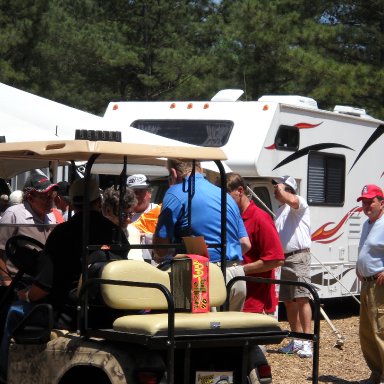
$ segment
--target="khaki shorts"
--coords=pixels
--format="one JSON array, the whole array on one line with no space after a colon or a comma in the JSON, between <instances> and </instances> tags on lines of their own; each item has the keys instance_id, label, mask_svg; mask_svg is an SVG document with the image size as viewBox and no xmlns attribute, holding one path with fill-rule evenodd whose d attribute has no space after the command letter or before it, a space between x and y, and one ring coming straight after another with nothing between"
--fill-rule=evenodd
<instances>
[{"instance_id":1,"label":"khaki shorts","mask_svg":"<svg viewBox=\"0 0 384 384\"><path fill-rule=\"evenodd\" d=\"M309 252L302 252L287 257L283 266L282 266L280 279L293 281L311 283L310 273L311 253ZM288 301L296 299L294 298L306 297L310 298L311 296L310 292L305 288L300 286L288 285L280 285L279 298L280 301Z\"/></svg>"}]
</instances>

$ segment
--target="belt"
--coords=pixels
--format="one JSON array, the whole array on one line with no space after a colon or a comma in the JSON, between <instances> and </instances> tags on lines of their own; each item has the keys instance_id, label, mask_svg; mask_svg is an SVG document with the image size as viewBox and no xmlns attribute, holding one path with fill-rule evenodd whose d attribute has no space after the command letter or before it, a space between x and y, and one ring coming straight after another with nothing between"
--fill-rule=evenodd
<instances>
[{"instance_id":1,"label":"belt","mask_svg":"<svg viewBox=\"0 0 384 384\"><path fill-rule=\"evenodd\" d=\"M228 260L226 261L226 265L227 269L229 267L240 265L241 265L241 264L240 260L236 259L238 260ZM220 268L221 266L221 262L213 262L213 264L215 264L219 266Z\"/></svg>"},{"instance_id":2,"label":"belt","mask_svg":"<svg viewBox=\"0 0 384 384\"><path fill-rule=\"evenodd\" d=\"M301 249L286 253L283 255L286 257L292 256L292 255L300 253L310 253L310 248L304 248L306 249Z\"/></svg>"},{"instance_id":3,"label":"belt","mask_svg":"<svg viewBox=\"0 0 384 384\"><path fill-rule=\"evenodd\" d=\"M361 277L362 281L369 282L374 281L378 278L377 273L376 275L365 277Z\"/></svg>"}]
</instances>

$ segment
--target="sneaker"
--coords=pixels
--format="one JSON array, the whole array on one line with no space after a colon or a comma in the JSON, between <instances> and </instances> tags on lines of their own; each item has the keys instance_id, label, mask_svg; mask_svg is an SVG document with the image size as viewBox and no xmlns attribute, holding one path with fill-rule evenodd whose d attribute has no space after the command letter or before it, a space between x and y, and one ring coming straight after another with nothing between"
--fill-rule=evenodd
<instances>
[{"instance_id":1,"label":"sneaker","mask_svg":"<svg viewBox=\"0 0 384 384\"><path fill-rule=\"evenodd\" d=\"M301 340L291 340L291 342L287 345L286 346L279 349L278 351L279 353L288 354L293 354L297 353L302 349L303 343Z\"/></svg>"},{"instance_id":2,"label":"sneaker","mask_svg":"<svg viewBox=\"0 0 384 384\"><path fill-rule=\"evenodd\" d=\"M302 347L297 353L298 356L302 358L311 358L313 354L312 351L312 343L309 341L304 341L302 345Z\"/></svg>"}]
</instances>

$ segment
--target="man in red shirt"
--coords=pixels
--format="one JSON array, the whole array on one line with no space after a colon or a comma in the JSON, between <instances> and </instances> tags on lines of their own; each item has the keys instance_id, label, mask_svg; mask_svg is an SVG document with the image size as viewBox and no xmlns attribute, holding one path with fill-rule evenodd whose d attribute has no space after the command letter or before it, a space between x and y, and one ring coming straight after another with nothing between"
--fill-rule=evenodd
<instances>
[{"instance_id":1,"label":"man in red shirt","mask_svg":"<svg viewBox=\"0 0 384 384\"><path fill-rule=\"evenodd\" d=\"M237 204L240 210L251 244L251 248L247 253L243 255L244 261L244 271L245 275L267 278L275 278L275 273L274 269L284 264L284 255L279 236L276 230L275 225L271 217L263 210L256 206L254 202L250 200L245 181L239 174L233 173L227 174L227 190ZM276 306L278 301L276 295L274 284L247 283L247 295L243 311L249 312L266 313L271 314L275 312Z\"/></svg>"}]
</instances>

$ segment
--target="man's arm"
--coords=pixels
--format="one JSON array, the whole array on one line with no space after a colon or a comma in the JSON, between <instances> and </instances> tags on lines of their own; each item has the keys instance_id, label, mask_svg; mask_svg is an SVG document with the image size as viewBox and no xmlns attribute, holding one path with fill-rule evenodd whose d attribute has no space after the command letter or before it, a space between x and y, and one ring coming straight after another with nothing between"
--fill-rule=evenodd
<instances>
[{"instance_id":1,"label":"man's arm","mask_svg":"<svg viewBox=\"0 0 384 384\"><path fill-rule=\"evenodd\" d=\"M48 295L48 292L44 290L33 284L30 289L28 289L22 290L17 293L20 300L26 301L29 302L34 302L42 299Z\"/></svg>"},{"instance_id":2,"label":"man's arm","mask_svg":"<svg viewBox=\"0 0 384 384\"><path fill-rule=\"evenodd\" d=\"M254 262L247 264L243 265L243 267L245 275L247 275L264 272L268 271L281 266L284 264L284 260L268 260L264 261L260 259Z\"/></svg>"},{"instance_id":3,"label":"man's arm","mask_svg":"<svg viewBox=\"0 0 384 384\"><path fill-rule=\"evenodd\" d=\"M0 249L0 285L8 286L11 282L10 276L8 275L7 270L5 259L5 251Z\"/></svg>"},{"instance_id":4,"label":"man's arm","mask_svg":"<svg viewBox=\"0 0 384 384\"><path fill-rule=\"evenodd\" d=\"M249 238L250 237L242 237L241 239L240 237L240 242L242 251L242 255L243 255L248 252L251 248L251 244Z\"/></svg>"},{"instance_id":5,"label":"man's arm","mask_svg":"<svg viewBox=\"0 0 384 384\"><path fill-rule=\"evenodd\" d=\"M20 300L34 302L42 299L48 295L52 286L53 280L53 264L51 258L45 252L42 257L45 259L41 260L43 266L40 272L35 278L34 282L31 287L24 290L18 291L18 296Z\"/></svg>"}]
</instances>

